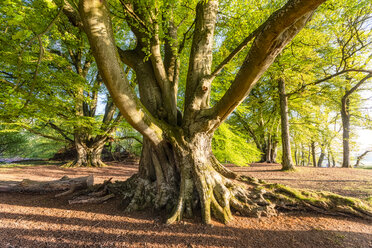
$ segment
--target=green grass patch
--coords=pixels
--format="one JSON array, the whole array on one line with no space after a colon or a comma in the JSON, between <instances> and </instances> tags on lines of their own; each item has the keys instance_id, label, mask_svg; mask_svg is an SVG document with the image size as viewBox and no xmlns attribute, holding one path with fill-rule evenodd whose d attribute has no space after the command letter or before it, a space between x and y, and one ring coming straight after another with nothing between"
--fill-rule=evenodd
<instances>
[{"instance_id":1,"label":"green grass patch","mask_svg":"<svg viewBox=\"0 0 372 248\"><path fill-rule=\"evenodd\" d=\"M361 169L368 170L372 170L372 166L358 166L360 167L355 167L355 169Z\"/></svg>"},{"instance_id":2,"label":"green grass patch","mask_svg":"<svg viewBox=\"0 0 372 248\"><path fill-rule=\"evenodd\" d=\"M3 168L20 168L25 167L40 166L61 165L64 163L60 161L54 161L40 160L36 160L32 161L28 160L29 161L21 161L14 163L8 163L0 164L0 169Z\"/></svg>"}]
</instances>

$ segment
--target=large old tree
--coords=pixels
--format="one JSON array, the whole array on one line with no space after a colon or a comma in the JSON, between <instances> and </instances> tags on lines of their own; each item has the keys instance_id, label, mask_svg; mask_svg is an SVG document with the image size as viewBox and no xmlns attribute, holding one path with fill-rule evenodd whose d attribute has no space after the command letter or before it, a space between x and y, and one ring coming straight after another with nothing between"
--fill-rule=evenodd
<instances>
[{"instance_id":1,"label":"large old tree","mask_svg":"<svg viewBox=\"0 0 372 248\"><path fill-rule=\"evenodd\" d=\"M217 23L219 18L219 4L227 7L227 3L214 0L196 2L128 1L82 0L76 5L69 1L65 0L61 8L72 24L86 33L100 74L116 105L126 120L144 136L143 148L138 173L119 186L127 204L126 210L135 210L150 206L172 210L168 223L179 220L184 216L192 216L194 210L200 208L203 222L210 223L212 215L224 223L232 219L232 210L248 216L273 215L279 209L309 209L321 211L327 210L340 213L372 217L360 201L353 201L327 193L313 193L296 191L279 185L266 184L262 181L247 177L239 176L222 166L212 154L211 143L214 132L246 97L256 83L282 50L312 17L314 10L325 0L290 0L275 12L254 31L250 34L220 62L216 63L214 53L214 43L223 37L215 37ZM244 61L238 69L228 89L218 101L211 103L210 98L215 79L240 52L246 54ZM135 39L136 46L125 50L118 37L124 33L116 32L123 27L131 30L124 39ZM131 85L124 70L124 64L131 68L131 75L135 74L139 92ZM183 113L177 109L183 104ZM110 190L119 190L116 184ZM182 73L182 68L186 68L187 73ZM179 92L179 86L186 89ZM336 207L340 204L346 207Z\"/></svg>"},{"instance_id":2,"label":"large old tree","mask_svg":"<svg viewBox=\"0 0 372 248\"><path fill-rule=\"evenodd\" d=\"M212 69L214 34L219 2L214 0L202 1L196 4L192 41L188 62L183 114L177 114L177 94L180 64L185 62L180 60L177 28L179 24L175 23L178 5L174 3L162 4L157 2L147 5L140 2L121 1L121 8L126 14L126 22L136 37L137 44L134 50L120 50L115 42L110 12L106 1L96 0L81 0L79 4L79 15L65 4L65 12L76 24L81 26L87 35L102 78L120 111L130 124L144 135L144 144L138 176L131 178L135 181L131 200L127 209L135 209L151 204L158 208L165 207L174 208L168 223L181 219L184 214L191 216L195 206L200 204L203 222L209 223L212 215L225 222L231 218L231 208L246 214L271 214L274 210L272 204L264 199L263 193L258 195L248 187L233 180L236 176L228 171L214 158L211 148L211 141L215 130L247 96L254 85L284 47L304 26L311 17L314 10L324 1L290 1L274 13L220 64ZM226 64L252 39L254 39L248 53L235 78L222 98L214 105L210 106L210 95L213 81ZM131 67L136 74L138 80L140 99L137 98L125 75L122 62ZM253 195L260 199L255 201Z\"/></svg>"}]
</instances>

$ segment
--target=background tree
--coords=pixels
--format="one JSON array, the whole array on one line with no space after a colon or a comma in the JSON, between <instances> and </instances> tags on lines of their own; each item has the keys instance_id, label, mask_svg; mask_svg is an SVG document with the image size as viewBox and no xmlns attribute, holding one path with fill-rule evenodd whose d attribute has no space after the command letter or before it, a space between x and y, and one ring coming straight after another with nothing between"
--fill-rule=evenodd
<instances>
[{"instance_id":1,"label":"background tree","mask_svg":"<svg viewBox=\"0 0 372 248\"><path fill-rule=\"evenodd\" d=\"M340 101L340 110L342 123L343 143L343 158L342 167L351 167L350 160L350 139L352 111L357 111L359 102L357 94L353 99L351 96L372 77L372 72L368 65L371 56L364 55L370 52L371 48L371 29L369 22L371 10L370 6L363 8L350 8L342 14L344 21L337 29L331 29L335 38L332 42L333 46L324 51L324 56L329 59L332 55L332 61L331 65L326 71L338 76L333 81L333 87L343 92ZM353 115L358 116L356 112ZM354 120L359 119L354 117ZM335 92L333 95L337 95ZM366 119L369 120L368 116Z\"/></svg>"},{"instance_id":2,"label":"background tree","mask_svg":"<svg viewBox=\"0 0 372 248\"><path fill-rule=\"evenodd\" d=\"M1 57L3 58L1 75L2 83L2 92L6 93L1 98L6 105L1 112L2 120L6 123L17 125L30 132L63 143L67 143L69 147L74 147L76 155L75 161L65 166L102 166L101 155L104 145L116 127L122 119L108 94L105 90L96 68L86 40L81 34L79 29L73 27L59 10L56 15L53 10L41 12L51 5L43 1L36 1L29 5L9 3L1 7L5 10L12 9L4 18L2 26L6 27L6 32L1 41L3 47L8 48L1 51ZM104 111L97 111L98 100L105 101ZM47 28L40 28L45 19L50 19ZM36 26L34 22L28 21L37 16L36 22L41 26ZM13 12L13 6L20 8L17 13ZM40 16L35 13L45 13ZM20 53L9 52L14 50Z\"/></svg>"},{"instance_id":3,"label":"background tree","mask_svg":"<svg viewBox=\"0 0 372 248\"><path fill-rule=\"evenodd\" d=\"M256 162L276 163L277 150L279 142L279 121L278 108L276 102L276 96L271 92L275 91L275 86L268 82L265 81L265 86L259 85L252 89L251 93L238 109L234 113L228 121L230 123L234 126L234 129L251 138L248 140L256 145L257 149L261 151L261 159Z\"/></svg>"}]
</instances>

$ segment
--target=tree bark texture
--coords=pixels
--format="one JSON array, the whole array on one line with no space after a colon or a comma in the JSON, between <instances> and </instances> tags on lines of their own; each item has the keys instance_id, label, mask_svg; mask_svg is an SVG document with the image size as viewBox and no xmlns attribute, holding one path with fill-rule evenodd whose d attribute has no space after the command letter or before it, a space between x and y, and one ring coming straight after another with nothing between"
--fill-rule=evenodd
<instances>
[{"instance_id":1,"label":"tree bark texture","mask_svg":"<svg viewBox=\"0 0 372 248\"><path fill-rule=\"evenodd\" d=\"M287 97L285 91L285 83L283 79L280 79L278 83L279 92L280 104L281 121L282 139L282 169L285 170L291 170L295 168L295 167L292 161L291 149L290 140L289 128L288 111L288 106Z\"/></svg>"},{"instance_id":2,"label":"tree bark texture","mask_svg":"<svg viewBox=\"0 0 372 248\"><path fill-rule=\"evenodd\" d=\"M317 167L316 154L316 150L315 143L313 140L311 143L311 151L312 157L313 167Z\"/></svg>"},{"instance_id":3,"label":"tree bark texture","mask_svg":"<svg viewBox=\"0 0 372 248\"><path fill-rule=\"evenodd\" d=\"M349 104L349 99L348 97L344 97L342 98L341 111L342 124L343 134L343 158L342 167L345 168L349 168L351 167L350 160L350 141L349 143L350 135L350 125Z\"/></svg>"},{"instance_id":4,"label":"tree bark texture","mask_svg":"<svg viewBox=\"0 0 372 248\"><path fill-rule=\"evenodd\" d=\"M98 136L94 138L90 138L89 140L85 139L79 134L75 134L75 145L76 153L75 160L64 165L64 167L101 167L105 166L101 159L101 155L105 144L108 138L107 136L101 137Z\"/></svg>"}]
</instances>

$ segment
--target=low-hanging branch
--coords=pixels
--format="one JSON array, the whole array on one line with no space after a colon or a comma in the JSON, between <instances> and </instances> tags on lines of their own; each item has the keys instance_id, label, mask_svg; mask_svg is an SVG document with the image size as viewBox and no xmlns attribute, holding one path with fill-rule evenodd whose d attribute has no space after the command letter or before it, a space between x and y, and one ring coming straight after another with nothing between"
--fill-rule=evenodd
<instances>
[{"instance_id":1,"label":"low-hanging branch","mask_svg":"<svg viewBox=\"0 0 372 248\"><path fill-rule=\"evenodd\" d=\"M60 138L46 134L43 133L35 129L24 123L11 123L12 125L16 125L21 127L25 129L30 132L42 137L57 141L63 142L65 143L70 141L62 138Z\"/></svg>"},{"instance_id":2,"label":"low-hanging branch","mask_svg":"<svg viewBox=\"0 0 372 248\"><path fill-rule=\"evenodd\" d=\"M75 142L66 134L70 134L70 135L72 134L68 132L59 127L50 121L47 124L52 128L62 135L66 140L72 143Z\"/></svg>"},{"instance_id":3,"label":"low-hanging branch","mask_svg":"<svg viewBox=\"0 0 372 248\"><path fill-rule=\"evenodd\" d=\"M358 167L362 159L366 157L365 156L369 153L372 152L372 150L368 150L366 151L360 155L358 156L357 157L356 163L355 163L354 167Z\"/></svg>"}]
</instances>

